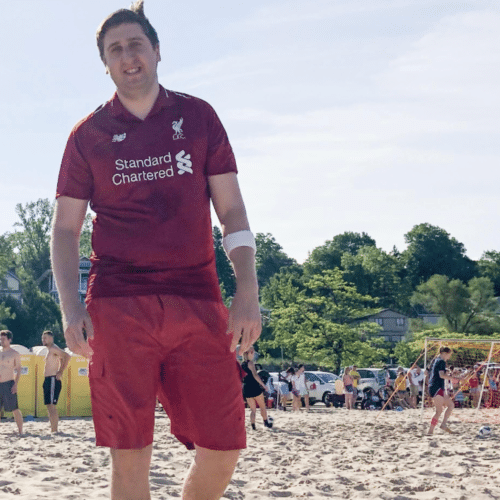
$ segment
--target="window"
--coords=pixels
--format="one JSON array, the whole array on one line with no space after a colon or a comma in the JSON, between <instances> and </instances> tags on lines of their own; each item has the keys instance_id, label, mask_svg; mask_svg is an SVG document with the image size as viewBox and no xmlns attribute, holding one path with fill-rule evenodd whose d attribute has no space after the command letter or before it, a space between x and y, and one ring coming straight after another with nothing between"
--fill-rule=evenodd
<instances>
[{"instance_id":1,"label":"window","mask_svg":"<svg viewBox=\"0 0 500 500\"><path fill-rule=\"evenodd\" d=\"M405 324L405 318L396 318L396 325L399 326L404 326Z\"/></svg>"},{"instance_id":2,"label":"window","mask_svg":"<svg viewBox=\"0 0 500 500\"><path fill-rule=\"evenodd\" d=\"M88 275L86 273L85 275L81 275L80 282L80 289L82 292L86 292L88 279Z\"/></svg>"},{"instance_id":3,"label":"window","mask_svg":"<svg viewBox=\"0 0 500 500\"><path fill-rule=\"evenodd\" d=\"M305 377L307 381L314 382L320 382L320 379L315 375L314 374L305 372Z\"/></svg>"},{"instance_id":4,"label":"window","mask_svg":"<svg viewBox=\"0 0 500 500\"><path fill-rule=\"evenodd\" d=\"M380 325L381 326L383 326L383 319L381 318L376 318L375 317L374 322Z\"/></svg>"}]
</instances>

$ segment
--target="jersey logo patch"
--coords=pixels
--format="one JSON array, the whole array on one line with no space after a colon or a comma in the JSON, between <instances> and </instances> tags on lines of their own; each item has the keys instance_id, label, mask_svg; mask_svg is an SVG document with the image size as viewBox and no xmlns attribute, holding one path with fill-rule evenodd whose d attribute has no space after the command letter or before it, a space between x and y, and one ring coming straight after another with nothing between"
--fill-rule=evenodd
<instances>
[{"instance_id":1,"label":"jersey logo patch","mask_svg":"<svg viewBox=\"0 0 500 500\"><path fill-rule=\"evenodd\" d=\"M181 139L186 139L183 135L182 125L183 123L183 119L182 117L177 121L173 121L172 123L172 127L175 133L174 132L173 138L174 140Z\"/></svg>"},{"instance_id":2,"label":"jersey logo patch","mask_svg":"<svg viewBox=\"0 0 500 500\"><path fill-rule=\"evenodd\" d=\"M184 150L183 150L176 154L177 166L179 175L183 175L186 172L191 173L192 175L193 171L191 167L192 167L191 156L190 154L186 154Z\"/></svg>"},{"instance_id":3,"label":"jersey logo patch","mask_svg":"<svg viewBox=\"0 0 500 500\"><path fill-rule=\"evenodd\" d=\"M115 134L113 137L112 142L122 142L126 137L126 133L122 133L124 134Z\"/></svg>"}]
</instances>

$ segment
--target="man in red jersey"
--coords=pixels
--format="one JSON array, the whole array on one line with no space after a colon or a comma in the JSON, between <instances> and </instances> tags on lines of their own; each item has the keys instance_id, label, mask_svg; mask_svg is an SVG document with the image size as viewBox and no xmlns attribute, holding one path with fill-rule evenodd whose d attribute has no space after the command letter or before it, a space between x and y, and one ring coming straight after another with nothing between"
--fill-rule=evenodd
<instances>
[{"instance_id":1,"label":"man in red jersey","mask_svg":"<svg viewBox=\"0 0 500 500\"><path fill-rule=\"evenodd\" d=\"M90 357L89 374L97 445L111 447L112 467L111 497L115 500L150 499L148 479L152 448L155 404L157 395L170 417L172 433L189 448L197 451L184 486L183 499L213 499L221 497L232 475L240 450L245 447L244 411L239 374L234 353L238 341L244 353L260 335L261 327L254 257L255 245L238 185L236 163L226 133L214 110L205 101L165 89L158 83L157 70L160 54L157 33L144 15L142 0L130 7L111 14L98 29L97 40L100 56L117 89L113 98L75 126L68 140L59 175L52 239L52 262L61 304L67 345L73 352ZM210 199L222 225L225 247L235 270L237 290L229 311L224 307L219 290L211 232ZM78 301L78 241L89 201L94 213L92 265L88 282L86 307Z\"/></svg>"}]
</instances>

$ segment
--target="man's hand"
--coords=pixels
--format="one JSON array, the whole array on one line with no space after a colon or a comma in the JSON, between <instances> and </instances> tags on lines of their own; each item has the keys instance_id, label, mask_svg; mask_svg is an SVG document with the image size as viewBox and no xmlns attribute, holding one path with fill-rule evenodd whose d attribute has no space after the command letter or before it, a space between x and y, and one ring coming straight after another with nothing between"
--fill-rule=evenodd
<instances>
[{"instance_id":1,"label":"man's hand","mask_svg":"<svg viewBox=\"0 0 500 500\"><path fill-rule=\"evenodd\" d=\"M83 304L79 303L74 305L63 313L63 320L64 334L67 346L71 351L87 358L91 358L92 352L87 340L93 338L93 327L90 316ZM85 339L84 333L85 331L86 337Z\"/></svg>"},{"instance_id":2,"label":"man's hand","mask_svg":"<svg viewBox=\"0 0 500 500\"><path fill-rule=\"evenodd\" d=\"M257 292L254 290L247 292L237 291L233 299L229 312L229 316L227 334L232 332L233 336L231 347L231 352L235 351L239 342L240 344L240 353L242 354L247 351L254 342L259 338L262 329L261 322L261 318Z\"/></svg>"},{"instance_id":3,"label":"man's hand","mask_svg":"<svg viewBox=\"0 0 500 500\"><path fill-rule=\"evenodd\" d=\"M57 380L61 381L60 380L62 379L62 375L60 371L58 371L55 376Z\"/></svg>"},{"instance_id":4,"label":"man's hand","mask_svg":"<svg viewBox=\"0 0 500 500\"><path fill-rule=\"evenodd\" d=\"M11 393L14 394L18 393L17 392L17 384L18 386L17 382L15 382L12 387L11 389Z\"/></svg>"}]
</instances>

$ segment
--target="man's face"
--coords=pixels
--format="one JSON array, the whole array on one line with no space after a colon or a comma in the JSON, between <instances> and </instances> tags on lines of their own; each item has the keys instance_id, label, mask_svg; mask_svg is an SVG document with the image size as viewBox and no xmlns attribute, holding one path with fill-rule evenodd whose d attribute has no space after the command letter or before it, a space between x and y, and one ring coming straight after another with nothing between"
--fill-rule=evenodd
<instances>
[{"instance_id":1,"label":"man's face","mask_svg":"<svg viewBox=\"0 0 500 500\"><path fill-rule=\"evenodd\" d=\"M52 341L52 337L46 334L43 334L41 338L42 344L44 346L45 346L49 345Z\"/></svg>"},{"instance_id":2,"label":"man's face","mask_svg":"<svg viewBox=\"0 0 500 500\"><path fill-rule=\"evenodd\" d=\"M441 356L443 360L448 361L451 357L452 356L452 352L443 352Z\"/></svg>"},{"instance_id":3,"label":"man's face","mask_svg":"<svg viewBox=\"0 0 500 500\"><path fill-rule=\"evenodd\" d=\"M126 93L141 90L148 92L157 81L157 64L160 59L159 47L154 48L139 24L122 24L108 30L104 38L104 60L106 68L119 91Z\"/></svg>"},{"instance_id":4,"label":"man's face","mask_svg":"<svg viewBox=\"0 0 500 500\"><path fill-rule=\"evenodd\" d=\"M1 335L0 338L0 344L2 348L6 348L10 346L10 341L6 335Z\"/></svg>"}]
</instances>

